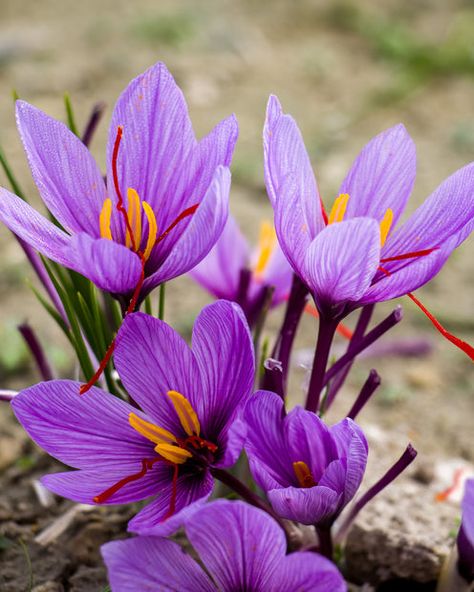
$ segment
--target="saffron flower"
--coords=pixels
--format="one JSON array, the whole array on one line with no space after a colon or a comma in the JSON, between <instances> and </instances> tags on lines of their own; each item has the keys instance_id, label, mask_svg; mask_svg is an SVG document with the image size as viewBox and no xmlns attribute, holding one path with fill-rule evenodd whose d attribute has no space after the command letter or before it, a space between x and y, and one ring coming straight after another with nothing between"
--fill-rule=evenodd
<instances>
[{"instance_id":1,"label":"saffron flower","mask_svg":"<svg viewBox=\"0 0 474 592\"><path fill-rule=\"evenodd\" d=\"M283 112L277 98L272 96L269 101L264 132L265 174L268 194L274 209L275 226L280 244L294 270L306 284L312 293L320 313L327 318L341 318L358 307L408 294L444 335L474 359L474 349L446 331L411 293L436 275L454 249L467 238L474 226L474 163L469 164L444 181L404 224L397 225L408 201L415 180L416 168L415 145L404 127L400 124L381 133L370 141L355 160L341 187L330 213L326 213L300 132L294 120Z\"/></svg>"},{"instance_id":2,"label":"saffron flower","mask_svg":"<svg viewBox=\"0 0 474 592\"><path fill-rule=\"evenodd\" d=\"M110 504L135 502L159 494L128 525L135 532L167 534L177 528L190 505L203 503L210 495L213 487L212 468L223 468L233 465L241 452L245 435L239 416L241 408L250 395L254 377L254 354L249 330L241 309L234 303L219 301L203 309L193 327L192 348L166 323L142 313L128 314L117 336L115 362L122 382L135 405L131 405L96 387L85 395L79 395L79 383L67 380L55 380L38 384L20 393L12 402L14 413L33 440L55 458L78 470L43 476L43 484L58 495L83 503Z\"/></svg>"},{"instance_id":3,"label":"saffron flower","mask_svg":"<svg viewBox=\"0 0 474 592\"><path fill-rule=\"evenodd\" d=\"M215 297L238 302L247 314L247 317L252 317L262 304L262 299L267 288L274 288L271 304L272 308L287 299L290 291L293 272L279 246L274 228L269 222L261 222L258 248L252 253L249 245L234 218L229 215L223 232L211 251L190 273L191 277Z\"/></svg>"},{"instance_id":4,"label":"saffron flower","mask_svg":"<svg viewBox=\"0 0 474 592\"><path fill-rule=\"evenodd\" d=\"M330 527L347 503L353 498L359 487L366 468L368 449L367 441L362 431L352 420L347 418L329 428L316 414L298 407L286 415L282 398L269 391L258 391L248 402L244 415L248 428L248 433L245 447L249 459L251 472L258 485L265 491L274 510L279 516L308 525L312 524L326 528Z\"/></svg>"},{"instance_id":5,"label":"saffron flower","mask_svg":"<svg viewBox=\"0 0 474 592\"><path fill-rule=\"evenodd\" d=\"M474 479L466 480L465 491L462 503L462 520L457 539L457 545L459 557L459 570L463 577L469 582L474 581Z\"/></svg>"},{"instance_id":6,"label":"saffron flower","mask_svg":"<svg viewBox=\"0 0 474 592\"><path fill-rule=\"evenodd\" d=\"M233 592L239 590L250 590L254 592L345 592L347 588L341 575L331 562L318 554L310 552L297 552L286 555L286 542L284 532L276 522L263 511L239 501L219 500L206 505L186 520L185 528L188 539L199 555L206 571L175 542L159 537L141 537L111 542L102 546L101 551L107 567L112 592L133 592L140 590L194 592Z\"/></svg>"},{"instance_id":7,"label":"saffron flower","mask_svg":"<svg viewBox=\"0 0 474 592\"><path fill-rule=\"evenodd\" d=\"M218 124L210 134L198 142L194 135L183 95L165 66L159 62L131 82L119 98L112 115L107 150L107 174L105 183L97 164L85 145L63 124L23 101L17 101L16 111L18 128L38 190L44 203L63 228L58 228L18 197L0 188L0 219L18 236L45 256L84 275L104 291L129 298L137 291L135 300L141 300L157 285L186 272L197 264L210 250L222 231L227 217L230 176L228 168L238 133L236 119L232 116Z\"/></svg>"}]
</instances>

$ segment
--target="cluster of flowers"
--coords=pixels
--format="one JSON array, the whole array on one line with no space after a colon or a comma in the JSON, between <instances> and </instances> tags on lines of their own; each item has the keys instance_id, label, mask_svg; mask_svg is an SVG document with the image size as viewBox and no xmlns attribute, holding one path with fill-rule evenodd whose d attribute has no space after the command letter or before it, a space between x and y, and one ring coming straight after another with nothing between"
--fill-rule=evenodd
<instances>
[{"instance_id":1,"label":"cluster of flowers","mask_svg":"<svg viewBox=\"0 0 474 592\"><path fill-rule=\"evenodd\" d=\"M430 280L474 227L474 163L462 168L445 181L406 222L398 225L415 180L415 147L402 124L380 134L365 146L347 175L330 212L326 213L299 129L274 96L269 99L264 134L265 178L276 225L262 224L259 249L253 254L228 211L231 159L238 133L236 118L228 117L200 142L195 139L184 98L165 66L159 63L131 82L115 106L110 127L106 181L87 147L90 134L81 140L66 126L24 102L17 101L18 126L36 185L52 219L44 218L21 197L0 188L0 218L19 239L52 299L46 305L75 346L86 381L44 380L12 398L13 411L36 444L74 470L44 476L43 485L61 496L86 504L124 504L153 498L129 523L129 531L140 536L104 545L103 554L113 591L174 590L344 591L345 581L332 560L334 539L340 543L359 510L409 465L417 452L409 445L399 460L338 520L359 489L366 468L368 449L366 437L354 420L381 381L373 370L345 419L329 427L322 418L341 387L355 357L402 319L400 307L368 331L374 304L408 294L444 336L474 359L474 348L444 329L412 292ZM191 347L171 326L152 315L149 295L158 285L164 298L164 282L188 272L219 300L203 309L195 321ZM285 411L291 350L297 327L305 309L319 316L319 331L305 406ZM473 577L473 482L468 485L459 538L459 565L466 580ZM270 356L259 356L259 336L267 311L282 302L287 302L282 327ZM182 526L206 570L167 538ZM328 359L336 330L350 338L346 352L332 366ZM217 480L239 495L244 501L210 500ZM232 470L244 449L255 488ZM303 546L293 523L314 526L314 544ZM357 308L361 313L352 333L341 322ZM97 372L90 371L95 359L102 359Z\"/></svg>"}]
</instances>

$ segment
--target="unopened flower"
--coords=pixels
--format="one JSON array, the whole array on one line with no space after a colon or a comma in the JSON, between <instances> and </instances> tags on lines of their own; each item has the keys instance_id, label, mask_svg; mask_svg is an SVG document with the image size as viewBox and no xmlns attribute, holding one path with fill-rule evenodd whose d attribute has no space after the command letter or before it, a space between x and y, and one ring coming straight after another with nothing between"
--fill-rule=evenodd
<instances>
[{"instance_id":1,"label":"unopened flower","mask_svg":"<svg viewBox=\"0 0 474 592\"><path fill-rule=\"evenodd\" d=\"M156 537L140 537L106 543L101 549L108 571L112 592L133 592L140 590L171 592L232 592L244 590L255 592L344 592L347 588L341 575L331 562L318 554L310 552L297 552L286 555L286 541L283 531L276 522L263 511L239 501L219 500L206 505L186 520L185 528L188 539L197 552L206 571L174 541Z\"/></svg>"},{"instance_id":2,"label":"unopened flower","mask_svg":"<svg viewBox=\"0 0 474 592\"><path fill-rule=\"evenodd\" d=\"M118 334L115 355L115 362L122 382L136 406L131 405L95 387L86 395L80 396L78 382L65 380L44 382L23 391L12 402L15 414L33 440L55 458L78 470L48 475L43 478L43 484L59 495L84 503L109 504L134 502L158 494L130 523L129 528L138 532L169 533L177 527L190 504L204 502L212 491L213 481L209 469L228 467L235 463L242 449L245 434L240 417L241 407L250 394L254 377L253 347L247 324L238 306L225 300L205 307L195 322L191 349L179 335L165 323L142 313L128 314Z\"/></svg>"},{"instance_id":3,"label":"unopened flower","mask_svg":"<svg viewBox=\"0 0 474 592\"><path fill-rule=\"evenodd\" d=\"M112 116L107 151L107 174L105 183L96 162L84 144L63 124L23 101L17 101L17 123L36 185L46 206L61 225L62 229L50 222L18 197L0 188L0 219L16 234L45 256L84 275L105 291L130 297L140 287L135 299L141 299L158 284L186 272L197 264L210 250L222 231L227 217L230 174L228 169L238 132L235 117L223 121L206 137L198 142L194 135L183 95L164 65L158 63L130 83L117 102Z\"/></svg>"},{"instance_id":4,"label":"unopened flower","mask_svg":"<svg viewBox=\"0 0 474 592\"><path fill-rule=\"evenodd\" d=\"M260 487L265 491L272 506L278 515L307 525L330 526L345 506L354 496L358 489L365 471L367 461L368 445L362 430L351 420L347 418L329 428L316 414L297 407L286 415L282 399L275 394L267 391L259 391L248 402L244 416L248 426L246 449L249 458L252 475Z\"/></svg>"},{"instance_id":5,"label":"unopened flower","mask_svg":"<svg viewBox=\"0 0 474 592\"><path fill-rule=\"evenodd\" d=\"M474 581L474 479L466 481L465 487L465 491L462 503L462 520L457 539L457 545L459 557L459 571L468 582Z\"/></svg>"},{"instance_id":6,"label":"unopened flower","mask_svg":"<svg viewBox=\"0 0 474 592\"><path fill-rule=\"evenodd\" d=\"M283 112L276 97L270 97L264 134L265 172L267 190L274 209L276 231L282 248L295 271L308 286L321 313L330 318L341 318L357 307L402 296L409 295L444 335L474 359L474 349L448 333L411 293L437 274L451 253L472 231L474 224L474 163L465 166L443 182L406 222L397 226L408 200L415 180L416 169L415 146L403 125L398 125L383 132L371 140L359 154L342 184L330 213L326 213L301 135L294 120Z\"/></svg>"},{"instance_id":7,"label":"unopened flower","mask_svg":"<svg viewBox=\"0 0 474 592\"><path fill-rule=\"evenodd\" d=\"M257 248L252 254L249 244L241 232L234 218L229 215L224 231L211 251L190 273L192 277L215 297L236 301L243 307L244 311L251 313L258 305L266 288L274 288L271 305L276 306L286 299L290 291L293 272L281 250L273 226L268 222L262 222L260 230L259 243Z\"/></svg>"}]
</instances>

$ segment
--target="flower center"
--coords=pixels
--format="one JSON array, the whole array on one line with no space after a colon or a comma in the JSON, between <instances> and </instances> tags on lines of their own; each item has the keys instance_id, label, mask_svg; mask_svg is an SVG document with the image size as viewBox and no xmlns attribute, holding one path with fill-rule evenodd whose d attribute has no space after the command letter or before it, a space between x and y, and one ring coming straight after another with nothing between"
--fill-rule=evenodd
<instances>
[{"instance_id":1,"label":"flower center","mask_svg":"<svg viewBox=\"0 0 474 592\"><path fill-rule=\"evenodd\" d=\"M262 276L269 262L271 256L277 244L277 238L275 230L272 224L266 220L261 223L260 229L258 247L258 254L254 268L254 273L257 278Z\"/></svg>"},{"instance_id":2,"label":"flower center","mask_svg":"<svg viewBox=\"0 0 474 592\"><path fill-rule=\"evenodd\" d=\"M293 462L293 469L299 484L301 488L309 488L313 487L317 485L311 472L307 464L303 461Z\"/></svg>"},{"instance_id":3,"label":"flower center","mask_svg":"<svg viewBox=\"0 0 474 592\"><path fill-rule=\"evenodd\" d=\"M168 391L167 395L173 406L182 427L187 436L183 438L178 438L170 431L145 420L133 412L129 413L129 423L136 431L156 445L154 449L159 456L153 459L142 459L142 469L138 472L123 478L103 492L93 498L95 503L103 503L109 499L118 491L129 483L144 477L155 464L160 462L173 468L172 489L170 508L164 520L173 514L176 500L178 475L180 467L193 458L201 465L206 465L218 449L217 445L204 439L200 435L201 429L198 417L190 402L181 394L176 391Z\"/></svg>"}]
</instances>

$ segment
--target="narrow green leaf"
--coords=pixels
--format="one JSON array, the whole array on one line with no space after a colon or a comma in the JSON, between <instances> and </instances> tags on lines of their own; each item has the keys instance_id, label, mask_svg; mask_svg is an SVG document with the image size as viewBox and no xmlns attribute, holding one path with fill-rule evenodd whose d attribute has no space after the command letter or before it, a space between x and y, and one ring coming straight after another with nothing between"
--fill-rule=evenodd
<instances>
[{"instance_id":1,"label":"narrow green leaf","mask_svg":"<svg viewBox=\"0 0 474 592\"><path fill-rule=\"evenodd\" d=\"M164 320L165 308L165 291L166 283L161 283L159 289L159 302L158 317L160 320Z\"/></svg>"},{"instance_id":2,"label":"narrow green leaf","mask_svg":"<svg viewBox=\"0 0 474 592\"><path fill-rule=\"evenodd\" d=\"M79 135L75 121L73 109L69 93L66 92L64 95L64 103L66 112L67 120L67 124L72 133L79 137Z\"/></svg>"},{"instance_id":3,"label":"narrow green leaf","mask_svg":"<svg viewBox=\"0 0 474 592\"><path fill-rule=\"evenodd\" d=\"M14 174L12 169L9 164L6 156L3 150L0 145L0 164L7 178L14 193L19 197L25 201L27 200Z\"/></svg>"}]
</instances>

